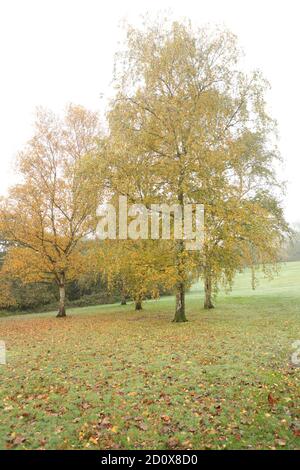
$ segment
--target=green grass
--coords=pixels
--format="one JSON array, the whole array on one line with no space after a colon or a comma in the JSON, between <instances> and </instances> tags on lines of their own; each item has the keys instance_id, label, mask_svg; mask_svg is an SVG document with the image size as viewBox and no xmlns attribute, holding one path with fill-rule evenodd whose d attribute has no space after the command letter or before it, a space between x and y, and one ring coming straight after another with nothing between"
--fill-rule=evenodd
<instances>
[{"instance_id":1,"label":"green grass","mask_svg":"<svg viewBox=\"0 0 300 470\"><path fill-rule=\"evenodd\" d=\"M0 319L0 339L6 340L8 365L0 365L0 448L29 449L69 449L73 448L98 449L241 449L299 449L300 423L300 402L299 383L300 369L291 365L292 343L300 338L300 263L289 263L283 266L279 276L270 282L262 278L256 291L251 291L249 273L238 275L232 295L219 294L216 310L208 311L202 309L203 295L199 285L195 285L187 297L187 315L190 322L183 324L172 324L174 299L169 297L147 302L141 312L133 312L133 306L109 305L70 310L68 319L56 319L52 313L13 316Z\"/></svg>"}]
</instances>

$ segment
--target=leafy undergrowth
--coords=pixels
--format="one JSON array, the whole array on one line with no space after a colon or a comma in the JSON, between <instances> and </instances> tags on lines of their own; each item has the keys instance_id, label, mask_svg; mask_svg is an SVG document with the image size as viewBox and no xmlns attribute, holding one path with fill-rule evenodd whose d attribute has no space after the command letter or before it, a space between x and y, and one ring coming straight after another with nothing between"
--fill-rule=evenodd
<instances>
[{"instance_id":1,"label":"leafy undergrowth","mask_svg":"<svg viewBox=\"0 0 300 470\"><path fill-rule=\"evenodd\" d=\"M56 319L53 314L30 315L0 319L0 339L5 340L7 349L7 365L0 365L0 449L278 449L300 449L300 369L291 363L294 342L300 339L300 318L299 267L297 263L289 263L279 281L263 285L256 295L246 292L243 278L239 279L235 297L221 297L217 310L206 312L200 308L199 292L193 290L187 299L189 323L171 324L174 300L166 297L157 302L148 302L142 312L133 312L132 305L95 307L73 310L67 319Z\"/></svg>"}]
</instances>

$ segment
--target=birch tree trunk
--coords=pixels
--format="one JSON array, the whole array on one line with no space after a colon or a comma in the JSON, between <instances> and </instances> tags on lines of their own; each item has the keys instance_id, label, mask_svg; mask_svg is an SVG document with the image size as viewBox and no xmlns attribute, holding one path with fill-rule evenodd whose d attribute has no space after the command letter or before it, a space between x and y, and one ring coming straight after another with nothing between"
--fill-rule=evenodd
<instances>
[{"instance_id":1,"label":"birch tree trunk","mask_svg":"<svg viewBox=\"0 0 300 470\"><path fill-rule=\"evenodd\" d=\"M57 316L58 317L66 317L65 301L66 297L65 282L65 273L62 273L60 277L59 286L59 310Z\"/></svg>"},{"instance_id":2,"label":"birch tree trunk","mask_svg":"<svg viewBox=\"0 0 300 470\"><path fill-rule=\"evenodd\" d=\"M205 270L204 287L205 293L204 308L207 309L213 309L214 307L212 300L212 281L211 272L209 268L206 268Z\"/></svg>"}]
</instances>

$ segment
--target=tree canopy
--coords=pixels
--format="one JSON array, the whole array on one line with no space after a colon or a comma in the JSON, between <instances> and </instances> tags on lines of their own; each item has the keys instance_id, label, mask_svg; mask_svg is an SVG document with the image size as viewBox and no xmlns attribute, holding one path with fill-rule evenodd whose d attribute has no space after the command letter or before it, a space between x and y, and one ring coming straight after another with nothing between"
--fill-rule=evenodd
<instances>
[{"instance_id":1,"label":"tree canopy","mask_svg":"<svg viewBox=\"0 0 300 470\"><path fill-rule=\"evenodd\" d=\"M97 270L108 279L110 284L119 285L124 295L133 298L138 306L149 293L155 296L162 286L174 289L176 294L175 322L185 322L185 293L192 279L203 277L205 288L205 308L213 308L213 296L221 282L231 287L236 272L249 265L253 271L253 285L255 285L255 269L260 266L269 274L275 267L288 226L284 219L280 201L282 187L274 168L280 158L276 145L276 123L268 114L265 99L268 84L259 71L245 73L240 62L241 55L236 36L226 30L206 28L194 29L189 22L149 23L141 30L129 27L122 52L117 56L114 75L115 95L109 105L106 123L102 130L97 114L75 105L69 105L62 119L45 110L38 110L34 136L19 156L18 167L22 180L1 203L1 234L10 245L2 269L2 276L14 274L24 282L55 280L60 292L59 316L65 316L65 284L80 272ZM185 204L203 204L205 212L204 239L202 248L195 252L189 249L183 238L171 240L110 240L88 251L86 241L95 238L98 205L105 203L115 203L119 196L126 196L131 203L143 204L150 213L152 204L177 204L183 212ZM174 217L170 231L174 232Z\"/></svg>"}]
</instances>

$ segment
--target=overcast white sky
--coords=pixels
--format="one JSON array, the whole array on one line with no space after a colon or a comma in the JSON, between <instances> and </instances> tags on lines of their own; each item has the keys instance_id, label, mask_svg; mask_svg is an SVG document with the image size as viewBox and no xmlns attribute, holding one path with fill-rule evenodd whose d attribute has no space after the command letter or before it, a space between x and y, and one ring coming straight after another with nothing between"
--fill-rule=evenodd
<instances>
[{"instance_id":1,"label":"overcast white sky","mask_svg":"<svg viewBox=\"0 0 300 470\"><path fill-rule=\"evenodd\" d=\"M121 22L123 18L138 25L140 15L148 12L154 14L162 10L172 11L172 16L177 19L188 17L197 25L208 23L225 25L237 34L246 54L246 68L260 68L273 87L267 99L272 115L278 120L280 135L280 148L285 161L282 175L288 182L288 193L285 199L286 217L292 222L300 219L300 184L299 180L300 164L299 146L300 78L300 31L299 24L300 0L110 0L106 2L102 0L0 0L0 157L1 161L0 176L0 194L4 194L8 186L14 182L12 162L17 152L31 135L35 107L41 104L59 112L68 102L80 103L89 108L103 110L105 102L101 98L101 93L107 95L112 74L113 56L122 37Z\"/></svg>"}]
</instances>

